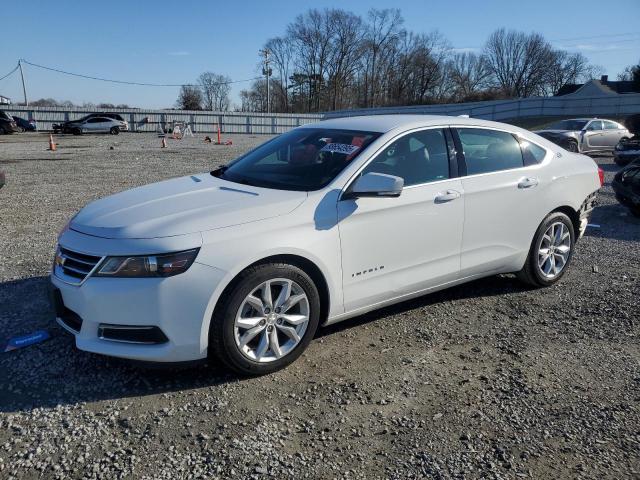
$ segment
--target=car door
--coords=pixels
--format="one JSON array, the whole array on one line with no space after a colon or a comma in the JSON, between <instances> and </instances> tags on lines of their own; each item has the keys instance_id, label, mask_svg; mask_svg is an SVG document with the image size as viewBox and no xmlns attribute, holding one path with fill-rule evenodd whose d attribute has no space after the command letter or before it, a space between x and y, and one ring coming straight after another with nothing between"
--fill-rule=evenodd
<instances>
[{"instance_id":1,"label":"car door","mask_svg":"<svg viewBox=\"0 0 640 480\"><path fill-rule=\"evenodd\" d=\"M394 140L371 159L356 177L371 172L388 174L403 177L405 184L401 194L398 198L371 198L343 199L338 202L338 211L343 273L344 311L351 311L449 282L457 278L459 271L464 209L464 196L454 159L450 152L453 143L447 141L448 129L432 128L407 133Z\"/></svg>"},{"instance_id":2,"label":"car door","mask_svg":"<svg viewBox=\"0 0 640 480\"><path fill-rule=\"evenodd\" d=\"M601 150L607 148L602 122L601 120L593 120L586 125L583 137L583 150Z\"/></svg>"},{"instance_id":3,"label":"car door","mask_svg":"<svg viewBox=\"0 0 640 480\"><path fill-rule=\"evenodd\" d=\"M512 133L499 130L471 127L457 127L454 132L458 137L463 154L466 173L461 180L465 194L464 231L461 250L461 277L468 277L495 272L516 270L521 267L536 229L546 207L538 200L547 180L540 175L540 166L535 159L525 165L520 143ZM536 146L542 153L540 159L544 158L546 151L540 147Z\"/></svg>"},{"instance_id":4,"label":"car door","mask_svg":"<svg viewBox=\"0 0 640 480\"><path fill-rule=\"evenodd\" d=\"M612 121L603 120L603 137L605 146L609 149L613 149L617 144L620 140L624 134L625 130L621 128L618 124Z\"/></svg>"},{"instance_id":5,"label":"car door","mask_svg":"<svg viewBox=\"0 0 640 480\"><path fill-rule=\"evenodd\" d=\"M99 117L92 117L85 121L83 125L82 124L82 129L90 133L94 133L98 131L99 131L100 125L103 119Z\"/></svg>"}]
</instances>

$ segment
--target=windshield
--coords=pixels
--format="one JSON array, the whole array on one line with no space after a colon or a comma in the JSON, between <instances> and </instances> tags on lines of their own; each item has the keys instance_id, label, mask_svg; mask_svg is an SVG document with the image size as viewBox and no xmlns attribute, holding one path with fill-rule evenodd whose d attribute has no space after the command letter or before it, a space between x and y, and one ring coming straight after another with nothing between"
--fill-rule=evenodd
<instances>
[{"instance_id":1,"label":"windshield","mask_svg":"<svg viewBox=\"0 0 640 480\"><path fill-rule=\"evenodd\" d=\"M1 110L0 111L0 117L1 117L8 120L13 120L5 111Z\"/></svg>"},{"instance_id":2,"label":"windshield","mask_svg":"<svg viewBox=\"0 0 640 480\"><path fill-rule=\"evenodd\" d=\"M581 131L586 125L588 121L586 120L564 120L551 124L547 129L557 130Z\"/></svg>"},{"instance_id":3,"label":"windshield","mask_svg":"<svg viewBox=\"0 0 640 480\"><path fill-rule=\"evenodd\" d=\"M275 138L234 161L229 165L212 172L214 176L234 182L260 187L286 190L311 191L320 189L327 185L372 142L379 137L380 133L346 130L314 128L303 128L293 130Z\"/></svg>"}]
</instances>

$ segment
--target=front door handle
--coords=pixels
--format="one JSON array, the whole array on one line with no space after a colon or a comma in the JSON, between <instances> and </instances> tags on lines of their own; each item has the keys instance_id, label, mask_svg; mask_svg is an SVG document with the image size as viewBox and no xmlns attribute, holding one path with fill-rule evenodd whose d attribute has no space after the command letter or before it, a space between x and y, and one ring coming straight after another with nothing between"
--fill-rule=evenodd
<instances>
[{"instance_id":1,"label":"front door handle","mask_svg":"<svg viewBox=\"0 0 640 480\"><path fill-rule=\"evenodd\" d=\"M435 203L444 203L452 201L458 198L462 195L458 191L454 190L448 190L445 192L440 192L435 198Z\"/></svg>"},{"instance_id":2,"label":"front door handle","mask_svg":"<svg viewBox=\"0 0 640 480\"><path fill-rule=\"evenodd\" d=\"M537 186L539 182L537 178L530 177L526 177L526 178L521 179L517 185L519 189L523 189L530 188Z\"/></svg>"}]
</instances>

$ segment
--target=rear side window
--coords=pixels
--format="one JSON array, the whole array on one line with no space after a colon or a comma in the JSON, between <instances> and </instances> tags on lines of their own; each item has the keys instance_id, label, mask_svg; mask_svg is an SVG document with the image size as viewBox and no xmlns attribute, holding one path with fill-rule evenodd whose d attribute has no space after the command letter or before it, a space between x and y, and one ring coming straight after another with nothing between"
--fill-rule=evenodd
<instances>
[{"instance_id":1,"label":"rear side window","mask_svg":"<svg viewBox=\"0 0 640 480\"><path fill-rule=\"evenodd\" d=\"M593 131L602 130L602 122L600 121L591 121L587 127L588 132L589 131Z\"/></svg>"},{"instance_id":2,"label":"rear side window","mask_svg":"<svg viewBox=\"0 0 640 480\"><path fill-rule=\"evenodd\" d=\"M405 186L419 185L449 178L449 161L447 144L445 139L444 132L440 129L428 129L407 134L395 141L374 158L361 173L380 173L403 177Z\"/></svg>"},{"instance_id":3,"label":"rear side window","mask_svg":"<svg viewBox=\"0 0 640 480\"><path fill-rule=\"evenodd\" d=\"M524 139L520 139L520 144L524 161L524 165L527 166L538 164L542 162L546 154L546 150L539 146Z\"/></svg>"},{"instance_id":4,"label":"rear side window","mask_svg":"<svg viewBox=\"0 0 640 480\"><path fill-rule=\"evenodd\" d=\"M467 175L472 175L497 171L519 168L524 166L523 156L520 145L514 136L507 132L474 128L461 128L457 129L463 149L467 170Z\"/></svg>"},{"instance_id":5,"label":"rear side window","mask_svg":"<svg viewBox=\"0 0 640 480\"><path fill-rule=\"evenodd\" d=\"M620 128L619 125L611 121L603 121L604 129L618 129Z\"/></svg>"}]
</instances>

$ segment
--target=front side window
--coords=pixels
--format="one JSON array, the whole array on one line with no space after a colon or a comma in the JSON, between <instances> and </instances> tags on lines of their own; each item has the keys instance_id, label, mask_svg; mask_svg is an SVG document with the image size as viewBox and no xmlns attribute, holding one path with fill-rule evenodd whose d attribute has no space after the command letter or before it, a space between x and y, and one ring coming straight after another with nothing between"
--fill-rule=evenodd
<instances>
[{"instance_id":1,"label":"front side window","mask_svg":"<svg viewBox=\"0 0 640 480\"><path fill-rule=\"evenodd\" d=\"M467 175L471 175L511 169L523 167L524 163L520 145L514 136L507 132L474 128L462 128L457 129L463 149L467 170Z\"/></svg>"},{"instance_id":2,"label":"front side window","mask_svg":"<svg viewBox=\"0 0 640 480\"><path fill-rule=\"evenodd\" d=\"M440 129L429 129L408 134L395 141L374 158L361 173L382 173L397 176L404 179L404 186L417 185L449 178L449 161L447 144L444 136L444 132Z\"/></svg>"},{"instance_id":3,"label":"front side window","mask_svg":"<svg viewBox=\"0 0 640 480\"><path fill-rule=\"evenodd\" d=\"M597 131L602 130L602 122L600 121L591 121L587 127L588 132L589 131Z\"/></svg>"},{"instance_id":4,"label":"front side window","mask_svg":"<svg viewBox=\"0 0 640 480\"><path fill-rule=\"evenodd\" d=\"M210 173L215 176L229 181L258 187L300 191L311 191L321 189L327 185L348 165L380 135L380 133L349 130L314 128L300 128L283 134L240 157L227 166Z\"/></svg>"}]
</instances>

